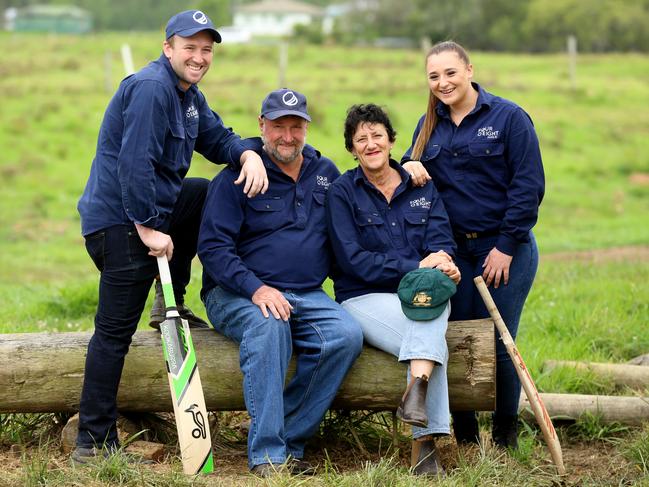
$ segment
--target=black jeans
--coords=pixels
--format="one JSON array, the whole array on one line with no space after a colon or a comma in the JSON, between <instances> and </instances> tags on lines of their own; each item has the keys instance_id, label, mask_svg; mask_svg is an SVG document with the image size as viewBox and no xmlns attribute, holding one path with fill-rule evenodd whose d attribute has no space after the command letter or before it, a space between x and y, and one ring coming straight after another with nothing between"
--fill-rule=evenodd
<instances>
[{"instance_id":1,"label":"black jeans","mask_svg":"<svg viewBox=\"0 0 649 487\"><path fill-rule=\"evenodd\" d=\"M85 372L80 404L77 447L105 446L110 448L118 446L116 427L117 411L117 393L125 358L145 305L150 288L158 272L156 259L148 255L149 249L142 243L134 225L116 225L86 236L86 249L100 272L98 309L95 318L95 331L89 343L85 366ZM174 242L174 251L170 267L177 302L182 304L186 286L189 282L191 261L196 254L197 242L201 213L209 181L201 178L188 178L183 183L182 189L171 217L159 230L169 234Z\"/></svg>"}]
</instances>

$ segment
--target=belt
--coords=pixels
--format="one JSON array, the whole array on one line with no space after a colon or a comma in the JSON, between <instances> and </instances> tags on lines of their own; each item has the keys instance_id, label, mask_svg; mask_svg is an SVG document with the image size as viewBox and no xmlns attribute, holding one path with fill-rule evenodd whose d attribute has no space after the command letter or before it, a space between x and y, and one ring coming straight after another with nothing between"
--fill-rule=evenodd
<instances>
[{"instance_id":1,"label":"belt","mask_svg":"<svg viewBox=\"0 0 649 487\"><path fill-rule=\"evenodd\" d=\"M473 232L454 232L454 238L464 240L469 240L486 237L490 237L495 236L500 234L499 230L491 230L493 231Z\"/></svg>"}]
</instances>

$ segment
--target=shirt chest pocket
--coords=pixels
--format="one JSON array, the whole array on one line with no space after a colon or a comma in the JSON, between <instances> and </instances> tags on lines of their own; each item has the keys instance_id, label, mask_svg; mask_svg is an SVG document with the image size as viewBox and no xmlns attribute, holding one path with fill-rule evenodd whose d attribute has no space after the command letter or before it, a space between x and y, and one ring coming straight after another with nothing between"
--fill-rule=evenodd
<instances>
[{"instance_id":1,"label":"shirt chest pocket","mask_svg":"<svg viewBox=\"0 0 649 487\"><path fill-rule=\"evenodd\" d=\"M387 234L387 227L382 217L377 212L364 212L360 211L354 214L354 219L360 235L360 244L363 249L373 251L386 251L388 248L389 237Z\"/></svg>"},{"instance_id":2,"label":"shirt chest pocket","mask_svg":"<svg viewBox=\"0 0 649 487\"><path fill-rule=\"evenodd\" d=\"M424 249L424 240L426 236L426 232L428 219L428 211L409 211L404 213L405 227L405 239L408 245L420 251Z\"/></svg>"},{"instance_id":3,"label":"shirt chest pocket","mask_svg":"<svg viewBox=\"0 0 649 487\"><path fill-rule=\"evenodd\" d=\"M421 157L421 162L424 163L428 162L432 162L438 157L441 152L442 147L438 144L428 144L425 148L423 153Z\"/></svg>"},{"instance_id":4,"label":"shirt chest pocket","mask_svg":"<svg viewBox=\"0 0 649 487\"><path fill-rule=\"evenodd\" d=\"M506 164L504 155L505 151L505 144L502 142L473 142L469 144L469 152L470 156L469 164L472 169L476 169L480 171L493 174L495 172L499 175L504 173Z\"/></svg>"},{"instance_id":5,"label":"shirt chest pocket","mask_svg":"<svg viewBox=\"0 0 649 487\"><path fill-rule=\"evenodd\" d=\"M250 228L254 231L265 230L273 230L284 224L287 218L285 209L286 203L280 196L267 198L255 198L247 200L247 206L246 211L247 215L246 219L249 223Z\"/></svg>"},{"instance_id":6,"label":"shirt chest pocket","mask_svg":"<svg viewBox=\"0 0 649 487\"><path fill-rule=\"evenodd\" d=\"M313 203L311 209L311 213L308 218L313 218L318 224L319 228L326 229L326 224L325 219L326 215L325 210L325 206L326 192L320 191L315 191L312 193L313 199Z\"/></svg>"},{"instance_id":7,"label":"shirt chest pocket","mask_svg":"<svg viewBox=\"0 0 649 487\"><path fill-rule=\"evenodd\" d=\"M168 169L172 169L175 172L186 172L189 167L189 158L185 157L185 144L186 136L185 127L179 123L172 123L169 127L169 131L165 140L164 152L161 161L163 166Z\"/></svg>"}]
</instances>

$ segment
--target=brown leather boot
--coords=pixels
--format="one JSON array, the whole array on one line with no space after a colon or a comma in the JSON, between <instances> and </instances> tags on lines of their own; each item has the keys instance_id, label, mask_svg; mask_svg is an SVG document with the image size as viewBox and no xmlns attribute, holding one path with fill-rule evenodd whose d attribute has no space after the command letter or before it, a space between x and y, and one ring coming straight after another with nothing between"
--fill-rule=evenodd
<instances>
[{"instance_id":1,"label":"brown leather boot","mask_svg":"<svg viewBox=\"0 0 649 487\"><path fill-rule=\"evenodd\" d=\"M160 324L166 320L166 311L162 286L159 280L155 279L155 298L150 313L150 319L149 326L158 330L160 329ZM182 303L177 303L176 308L181 318L186 320L191 328L211 328L204 320L197 316L187 307Z\"/></svg>"},{"instance_id":2,"label":"brown leather boot","mask_svg":"<svg viewBox=\"0 0 649 487\"><path fill-rule=\"evenodd\" d=\"M424 375L421 377L412 378L401 400L401 402L397 410L397 417L406 423L414 426L427 427L428 421L426 410L426 396L428 385L428 377Z\"/></svg>"},{"instance_id":3,"label":"brown leather boot","mask_svg":"<svg viewBox=\"0 0 649 487\"><path fill-rule=\"evenodd\" d=\"M413 456L413 474L417 475L432 476L436 476L440 477L445 475L433 438L422 441L413 440L413 451L418 448L418 453Z\"/></svg>"}]
</instances>

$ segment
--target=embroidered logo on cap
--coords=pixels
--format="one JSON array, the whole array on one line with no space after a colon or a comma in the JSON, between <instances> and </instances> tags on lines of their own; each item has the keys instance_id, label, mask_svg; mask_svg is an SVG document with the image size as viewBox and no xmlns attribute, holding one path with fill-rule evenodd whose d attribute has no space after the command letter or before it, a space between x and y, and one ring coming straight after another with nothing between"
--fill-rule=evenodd
<instances>
[{"instance_id":1,"label":"embroidered logo on cap","mask_svg":"<svg viewBox=\"0 0 649 487\"><path fill-rule=\"evenodd\" d=\"M291 91L287 91L282 97L282 100L285 105L290 106L294 106L298 104L298 99L296 95Z\"/></svg>"},{"instance_id":2,"label":"embroidered logo on cap","mask_svg":"<svg viewBox=\"0 0 649 487\"><path fill-rule=\"evenodd\" d=\"M202 11L198 10L193 14L193 19L198 23L203 25L207 24L208 20L206 15L202 12Z\"/></svg>"},{"instance_id":3,"label":"embroidered logo on cap","mask_svg":"<svg viewBox=\"0 0 649 487\"><path fill-rule=\"evenodd\" d=\"M413 297L412 304L413 306L424 307L431 307L432 305L432 299L427 293L423 292L419 292Z\"/></svg>"}]
</instances>

